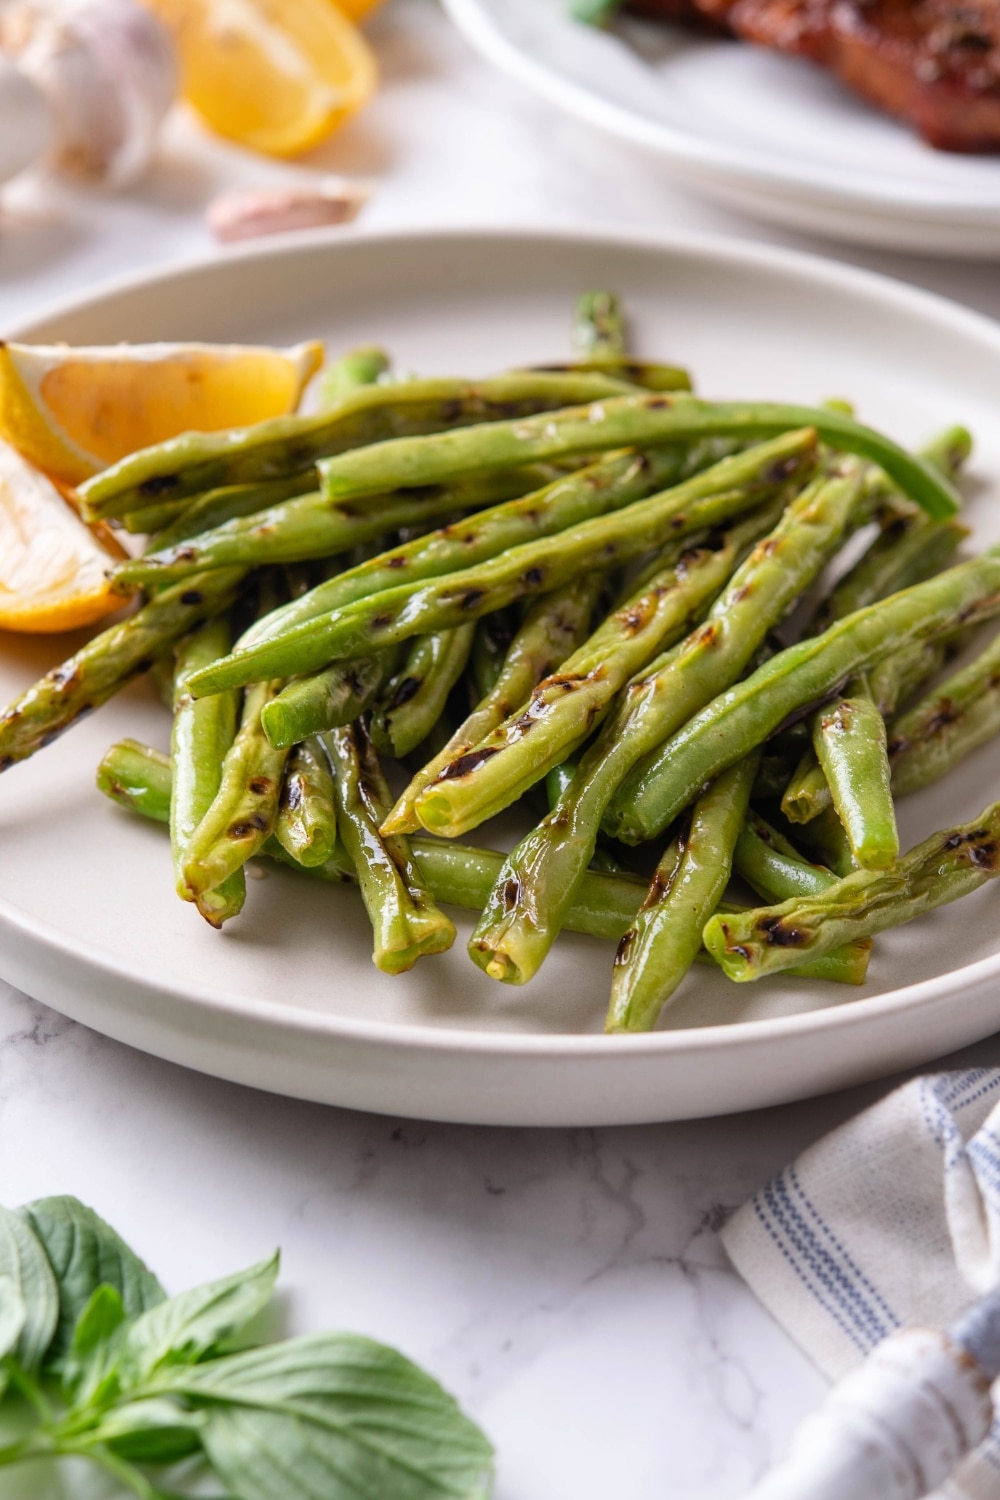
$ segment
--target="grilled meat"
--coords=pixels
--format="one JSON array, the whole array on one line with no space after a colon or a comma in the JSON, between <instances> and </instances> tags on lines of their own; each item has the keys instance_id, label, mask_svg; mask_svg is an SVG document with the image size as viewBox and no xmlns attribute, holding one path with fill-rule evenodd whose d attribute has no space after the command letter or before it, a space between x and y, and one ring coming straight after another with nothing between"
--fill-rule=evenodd
<instances>
[{"instance_id":1,"label":"grilled meat","mask_svg":"<svg viewBox=\"0 0 1000 1500\"><path fill-rule=\"evenodd\" d=\"M826 67L857 93L912 125L933 146L950 151L1000 151L1000 0L632 0L632 9L674 20L725 25L740 38L771 49L805 57Z\"/></svg>"}]
</instances>

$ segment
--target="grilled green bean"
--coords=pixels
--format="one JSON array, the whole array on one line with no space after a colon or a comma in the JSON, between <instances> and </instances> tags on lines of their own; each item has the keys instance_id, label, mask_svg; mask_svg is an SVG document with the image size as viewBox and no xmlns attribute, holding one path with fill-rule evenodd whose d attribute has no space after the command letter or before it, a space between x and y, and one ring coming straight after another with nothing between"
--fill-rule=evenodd
<instances>
[{"instance_id":1,"label":"grilled green bean","mask_svg":"<svg viewBox=\"0 0 1000 1500\"><path fill-rule=\"evenodd\" d=\"M847 942L873 936L969 894L1000 873L1000 803L987 807L974 822L933 834L887 871L857 871L815 896L796 898L774 907L713 917L705 929L705 944L730 978L740 982L759 979L825 953Z\"/></svg>"},{"instance_id":2,"label":"grilled green bean","mask_svg":"<svg viewBox=\"0 0 1000 1500\"><path fill-rule=\"evenodd\" d=\"M392 650L372 656L339 662L322 672L290 683L265 705L262 714L262 725L271 744L277 749L286 749L320 732L350 723L371 707L386 679L394 669L396 653Z\"/></svg>"},{"instance_id":3,"label":"grilled green bean","mask_svg":"<svg viewBox=\"0 0 1000 1500\"><path fill-rule=\"evenodd\" d=\"M329 764L319 743L312 738L295 746L289 757L282 786L274 832L275 839L297 863L309 868L328 864L337 854L338 834L333 780Z\"/></svg>"},{"instance_id":4,"label":"grilled green bean","mask_svg":"<svg viewBox=\"0 0 1000 1500\"><path fill-rule=\"evenodd\" d=\"M287 751L272 748L261 726L261 710L274 696L281 686L279 682L255 684L246 695L239 731L223 763L219 791L187 843L187 854L181 875L194 898L215 888L252 858L274 832Z\"/></svg>"},{"instance_id":5,"label":"grilled green bean","mask_svg":"<svg viewBox=\"0 0 1000 1500\"><path fill-rule=\"evenodd\" d=\"M427 838L416 838L408 842L417 866L437 902L480 911L505 859L500 852L456 843L443 843ZM98 769L97 786L108 798L136 813L164 824L168 821L171 791L171 769L168 757L128 739L111 747ZM632 877L587 873L566 917L566 929L616 943L631 923L646 884ZM355 880L354 869L341 845L332 861L323 866L308 868L300 865L272 837L260 851L311 876L337 883Z\"/></svg>"},{"instance_id":6,"label":"grilled green bean","mask_svg":"<svg viewBox=\"0 0 1000 1500\"><path fill-rule=\"evenodd\" d=\"M408 841L414 861L437 902L480 911L505 861L501 853L455 842L443 843L423 836ZM129 739L111 747L97 771L98 789L118 804L161 823L168 822L171 791L170 759ZM625 873L609 874L587 871L566 915L565 929L617 943L633 921L646 883ZM308 868L297 863L272 836L260 852L301 872L332 883L353 882L357 876L342 844L325 865ZM803 976L857 983L858 962L851 948L843 961L834 953L801 970Z\"/></svg>"},{"instance_id":7,"label":"grilled green bean","mask_svg":"<svg viewBox=\"0 0 1000 1500\"><path fill-rule=\"evenodd\" d=\"M317 479L314 467L283 478L213 489L204 494L131 512L123 520L129 532L157 533L147 552L169 550L183 542L238 518L250 517L288 500L316 490Z\"/></svg>"},{"instance_id":8,"label":"grilled green bean","mask_svg":"<svg viewBox=\"0 0 1000 1500\"><path fill-rule=\"evenodd\" d=\"M562 585L583 569L619 565L657 545L702 531L767 499L814 463L814 434L808 429L767 442L713 466L678 486L608 516L595 517L550 537L513 548L480 564L413 586L408 583L356 602L320 620L311 620L239 650L192 681L194 692L209 693L257 679L262 675L290 675L317 669L336 658L363 654L418 634L444 629Z\"/></svg>"},{"instance_id":9,"label":"grilled green bean","mask_svg":"<svg viewBox=\"0 0 1000 1500\"><path fill-rule=\"evenodd\" d=\"M473 957L513 983L524 983L538 970L559 930L567 898L593 854L603 817L624 777L668 735L742 673L767 635L836 546L859 495L861 474L853 462L847 475L817 480L792 506L771 537L762 542L733 577L704 624L629 687L618 708L583 757L574 778L555 809L512 851L495 899L486 910L469 946ZM518 892L515 902L506 901L504 890Z\"/></svg>"},{"instance_id":10,"label":"grilled green bean","mask_svg":"<svg viewBox=\"0 0 1000 1500\"><path fill-rule=\"evenodd\" d=\"M301 494L246 517L237 517L170 547L159 538L156 551L118 565L112 575L113 584L123 590L179 579L199 570L235 564L247 566L293 562L329 557L407 527L424 533L430 524L458 514L482 509L525 494L534 482L545 483L548 476L543 468L509 471L472 483L433 487L421 492L403 491L382 497L369 497L363 505L337 504L316 492Z\"/></svg>"},{"instance_id":11,"label":"grilled green bean","mask_svg":"<svg viewBox=\"0 0 1000 1500\"><path fill-rule=\"evenodd\" d=\"M201 622L227 608L237 595L245 573L241 568L202 574L159 594L133 615L103 631L60 667L53 669L0 713L0 772L45 746L87 713L107 701Z\"/></svg>"},{"instance_id":12,"label":"grilled green bean","mask_svg":"<svg viewBox=\"0 0 1000 1500\"><path fill-rule=\"evenodd\" d=\"M672 645L715 599L748 549L776 522L783 508L780 500L756 512L708 545L669 549L661 572L619 609L613 612L581 647L531 693L530 699L472 748L459 753L418 798L413 810L423 826L433 833L456 837L509 805L574 752L602 722L621 688L666 646Z\"/></svg>"},{"instance_id":13,"label":"grilled green bean","mask_svg":"<svg viewBox=\"0 0 1000 1500\"><path fill-rule=\"evenodd\" d=\"M311 621L325 618L335 609L396 586L402 578L412 583L454 572L537 538L552 535L591 517L607 514L684 479L711 461L711 450L698 445L690 451L677 448L611 455L584 469L560 477L518 499L500 504L467 520L388 551L324 583L303 598L286 605L248 630L237 648L246 649Z\"/></svg>"},{"instance_id":14,"label":"grilled green bean","mask_svg":"<svg viewBox=\"0 0 1000 1500\"><path fill-rule=\"evenodd\" d=\"M834 694L841 684L894 651L994 616L1000 611L1000 547L844 618L822 634L779 653L746 679L709 704L667 742L658 758L658 773L625 789L607 821L608 831L631 842L656 836L687 806L702 785L775 733L788 718Z\"/></svg>"},{"instance_id":15,"label":"grilled green bean","mask_svg":"<svg viewBox=\"0 0 1000 1500\"><path fill-rule=\"evenodd\" d=\"M600 573L585 574L537 601L530 609L520 630L511 642L492 687L447 742L441 751L416 774L397 802L383 827L385 832L417 832L421 826L413 808L423 789L459 756L467 752L507 718L515 707L524 702L538 682L563 661L585 636L603 579Z\"/></svg>"},{"instance_id":16,"label":"grilled green bean","mask_svg":"<svg viewBox=\"0 0 1000 1500\"><path fill-rule=\"evenodd\" d=\"M175 670L171 743L173 778L170 828L176 890L183 900L195 900L200 913L215 927L241 912L247 894L243 869L237 870L215 888L196 895L190 891L184 873L191 838L220 788L223 761L233 742L236 733L237 694L227 693L196 702L187 691L187 679L194 670L226 653L232 640L227 619L219 616L199 628L179 646Z\"/></svg>"},{"instance_id":17,"label":"grilled green bean","mask_svg":"<svg viewBox=\"0 0 1000 1500\"><path fill-rule=\"evenodd\" d=\"M472 644L475 625L467 624L455 629L415 638L400 669L387 683L373 711L370 731L374 745L380 752L402 758L422 744L441 716L449 695L465 668Z\"/></svg>"},{"instance_id":18,"label":"grilled green bean","mask_svg":"<svg viewBox=\"0 0 1000 1500\"><path fill-rule=\"evenodd\" d=\"M892 726L889 749L893 791L901 797L935 782L976 749L1000 733L1000 637L996 638L975 660L948 679Z\"/></svg>"},{"instance_id":19,"label":"grilled green bean","mask_svg":"<svg viewBox=\"0 0 1000 1500\"><path fill-rule=\"evenodd\" d=\"M390 371L391 363L389 355L378 346L368 345L352 349L332 362L321 371L317 380L317 398L319 406L326 411L335 406L348 393L359 388L375 384Z\"/></svg>"},{"instance_id":20,"label":"grilled green bean","mask_svg":"<svg viewBox=\"0 0 1000 1500\"><path fill-rule=\"evenodd\" d=\"M686 394L656 393L614 397L536 418L483 424L471 429L398 439L340 454L319 463L323 489L333 498L352 497L396 487L438 483L527 462L635 445L720 436L758 440L803 427L812 427L832 447L867 458L881 467L901 491L937 519L948 519L960 505L952 484L923 458L910 454L883 435L838 412L827 409L772 403L710 403Z\"/></svg>"},{"instance_id":21,"label":"grilled green bean","mask_svg":"<svg viewBox=\"0 0 1000 1500\"><path fill-rule=\"evenodd\" d=\"M813 747L831 793L832 801L845 830L856 862L861 868L882 869L892 866L899 853L899 840L891 789L885 723L868 689L866 679L860 679L854 692L813 716Z\"/></svg>"},{"instance_id":22,"label":"grilled green bean","mask_svg":"<svg viewBox=\"0 0 1000 1500\"><path fill-rule=\"evenodd\" d=\"M381 970L395 975L411 968L420 957L446 951L454 942L455 930L451 920L440 911L415 862L406 840L400 837L383 838L378 829L389 810L391 797L362 719L351 725L326 732L322 737L335 775L339 834L356 870L362 896L374 933L373 963Z\"/></svg>"},{"instance_id":23,"label":"grilled green bean","mask_svg":"<svg viewBox=\"0 0 1000 1500\"><path fill-rule=\"evenodd\" d=\"M647 894L634 923L620 943L615 961L606 1031L613 1032L651 1031L663 1008L687 974L702 944L702 928L718 907L730 879L734 849L743 827L759 758L755 754L725 772L702 795L694 806L687 831L673 841L658 865Z\"/></svg>"},{"instance_id":24,"label":"grilled green bean","mask_svg":"<svg viewBox=\"0 0 1000 1500\"><path fill-rule=\"evenodd\" d=\"M219 434L188 434L133 454L99 473L80 488L80 498L88 520L117 517L156 501L175 500L224 486L278 478L304 470L321 457L408 434L437 432L441 429L503 417L521 420L532 414L560 408L574 401L600 400L630 389L608 374L557 375L526 372L475 382L452 379L415 380L386 386L366 386L346 393L336 406L318 413L283 417Z\"/></svg>"},{"instance_id":25,"label":"grilled green bean","mask_svg":"<svg viewBox=\"0 0 1000 1500\"><path fill-rule=\"evenodd\" d=\"M619 299L611 292L598 291L585 294L579 298L574 311L573 330L573 343L576 354L582 359L618 366L626 356L626 339L624 315Z\"/></svg>"},{"instance_id":26,"label":"grilled green bean","mask_svg":"<svg viewBox=\"0 0 1000 1500\"><path fill-rule=\"evenodd\" d=\"M750 886L757 895L770 902L780 902L795 896L814 895L828 888L836 882L837 877L826 867L809 862L770 824L757 813L751 810L736 845L733 864L734 872Z\"/></svg>"}]
</instances>

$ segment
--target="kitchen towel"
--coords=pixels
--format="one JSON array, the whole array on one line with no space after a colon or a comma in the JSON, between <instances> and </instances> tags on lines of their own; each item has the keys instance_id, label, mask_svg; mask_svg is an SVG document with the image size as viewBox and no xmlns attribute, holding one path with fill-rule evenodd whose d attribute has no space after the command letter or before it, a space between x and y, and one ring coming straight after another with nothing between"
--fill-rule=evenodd
<instances>
[{"instance_id":1,"label":"kitchen towel","mask_svg":"<svg viewBox=\"0 0 1000 1500\"><path fill-rule=\"evenodd\" d=\"M983 1068L916 1078L814 1145L732 1217L722 1236L732 1262L768 1309L825 1374L835 1381L863 1360L876 1344L901 1326L945 1327L1000 1280L1000 1069ZM951 1500L1000 1500L1000 1425L998 1421L986 1442L957 1472L942 1493Z\"/></svg>"}]
</instances>

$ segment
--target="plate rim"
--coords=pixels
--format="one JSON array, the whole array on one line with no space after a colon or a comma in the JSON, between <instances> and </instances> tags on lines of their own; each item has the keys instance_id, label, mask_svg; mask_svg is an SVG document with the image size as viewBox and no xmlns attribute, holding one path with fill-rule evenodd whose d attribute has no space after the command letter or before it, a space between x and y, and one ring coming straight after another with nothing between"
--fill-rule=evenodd
<instances>
[{"instance_id":1,"label":"plate rim","mask_svg":"<svg viewBox=\"0 0 1000 1500\"><path fill-rule=\"evenodd\" d=\"M896 989L788 1015L702 1027L686 1027L622 1037L596 1034L494 1032L363 1019L289 1007L260 998L172 987L88 943L74 941L0 896L0 933L8 931L72 963L79 962L187 1008L233 1019L250 1019L275 1030L412 1051L478 1054L511 1060L567 1056L606 1060L631 1055L687 1054L872 1024L905 1011L920 1011L1000 977L1000 952L938 976ZM30 337L32 328L91 309L103 300L172 280L214 271L243 260L279 260L290 254L369 244L411 245L415 241L549 241L713 257L734 267L780 268L907 311L914 310L982 343L1000 359L1000 324L964 305L896 278L807 252L703 232L612 228L583 224L534 227L467 225L353 228L294 232L161 266L104 279L83 293L44 306L16 325L7 337Z\"/></svg>"},{"instance_id":2,"label":"plate rim","mask_svg":"<svg viewBox=\"0 0 1000 1500\"><path fill-rule=\"evenodd\" d=\"M868 211L872 218L884 218L888 207L892 222L912 223L915 228L929 224L974 230L1000 229L1000 200L988 206L964 196L932 202L917 198L890 174L874 182L851 180L849 172L820 165L799 168L776 161L767 167L736 145L725 148L636 114L525 54L501 32L479 0L441 0L446 12L473 47L506 73L576 118L667 159L685 181L707 190L703 173L710 170L721 184L747 189L765 189L787 202Z\"/></svg>"}]
</instances>

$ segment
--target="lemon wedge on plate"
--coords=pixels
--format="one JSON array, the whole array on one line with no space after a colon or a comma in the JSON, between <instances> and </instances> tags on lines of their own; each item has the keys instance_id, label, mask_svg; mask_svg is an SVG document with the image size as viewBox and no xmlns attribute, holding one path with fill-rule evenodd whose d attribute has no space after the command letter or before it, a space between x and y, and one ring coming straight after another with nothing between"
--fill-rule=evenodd
<instances>
[{"instance_id":1,"label":"lemon wedge on plate","mask_svg":"<svg viewBox=\"0 0 1000 1500\"><path fill-rule=\"evenodd\" d=\"M216 132L254 150L280 156L294 155L314 146L370 99L377 82L377 68L369 45L332 0L145 0L174 34L181 62L182 93ZM356 0L351 9L362 9L362 0Z\"/></svg>"},{"instance_id":2,"label":"lemon wedge on plate","mask_svg":"<svg viewBox=\"0 0 1000 1500\"><path fill-rule=\"evenodd\" d=\"M0 630L34 633L59 632L86 626L124 605L122 595L111 591L105 573L113 559L55 486L7 443L0 442Z\"/></svg>"},{"instance_id":3,"label":"lemon wedge on plate","mask_svg":"<svg viewBox=\"0 0 1000 1500\"><path fill-rule=\"evenodd\" d=\"M378 6L383 0L335 0L337 8L350 20L355 23L359 22Z\"/></svg>"},{"instance_id":4,"label":"lemon wedge on plate","mask_svg":"<svg viewBox=\"0 0 1000 1500\"><path fill-rule=\"evenodd\" d=\"M8 342L0 345L0 434L46 474L73 485L130 453L190 430L213 431L250 424L295 410L305 384L323 361L323 345L313 341L284 350L263 347L196 344L119 345L102 347L36 346Z\"/></svg>"}]
</instances>

